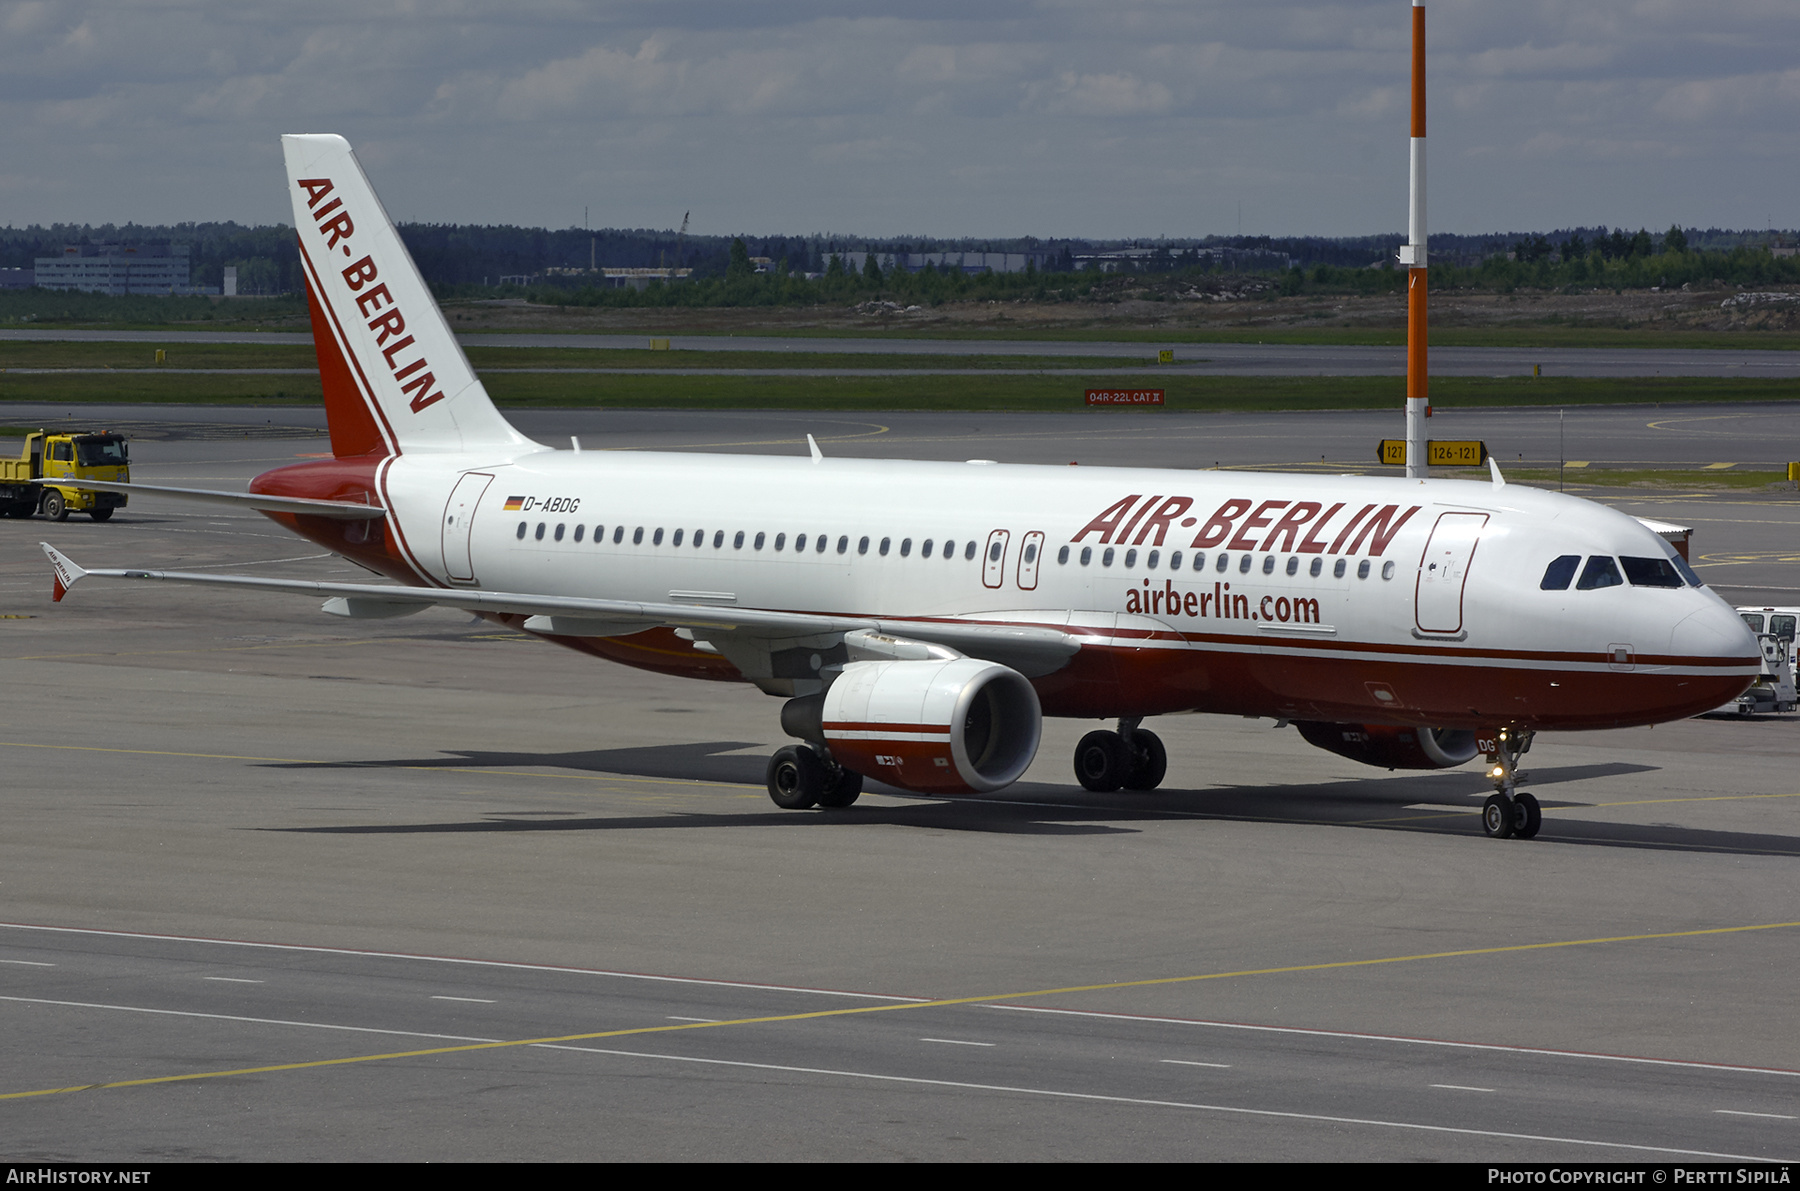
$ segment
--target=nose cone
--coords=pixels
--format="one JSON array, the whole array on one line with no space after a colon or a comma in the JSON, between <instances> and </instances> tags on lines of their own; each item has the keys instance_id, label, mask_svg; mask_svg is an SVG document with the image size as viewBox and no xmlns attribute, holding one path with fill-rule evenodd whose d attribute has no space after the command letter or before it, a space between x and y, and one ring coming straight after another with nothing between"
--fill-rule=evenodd
<instances>
[{"instance_id":1,"label":"nose cone","mask_svg":"<svg viewBox=\"0 0 1800 1191\"><path fill-rule=\"evenodd\" d=\"M1670 649L1679 667L1691 675L1683 685L1683 715L1697 715L1730 702L1750 686L1761 672L1762 658L1758 640L1735 611L1716 598L1706 606L1695 611L1675 625Z\"/></svg>"},{"instance_id":2,"label":"nose cone","mask_svg":"<svg viewBox=\"0 0 1800 1191\"><path fill-rule=\"evenodd\" d=\"M1761 654L1758 640L1739 615L1721 601L1715 600L1679 621L1673 630L1671 644L1674 655L1700 661L1705 658L1718 663L1741 660L1746 677L1753 679L1760 670Z\"/></svg>"}]
</instances>

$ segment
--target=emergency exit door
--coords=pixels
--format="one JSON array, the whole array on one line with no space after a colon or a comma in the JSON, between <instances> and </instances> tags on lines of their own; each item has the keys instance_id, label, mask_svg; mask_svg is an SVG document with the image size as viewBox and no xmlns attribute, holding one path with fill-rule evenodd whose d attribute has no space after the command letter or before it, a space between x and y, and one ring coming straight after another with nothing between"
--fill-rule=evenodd
<instances>
[{"instance_id":1,"label":"emergency exit door","mask_svg":"<svg viewBox=\"0 0 1800 1191\"><path fill-rule=\"evenodd\" d=\"M1456 634L1463 630L1463 602L1467 576L1481 533L1488 519L1488 513L1449 512L1440 515L1421 557L1415 591L1415 618L1418 631L1435 634Z\"/></svg>"}]
</instances>

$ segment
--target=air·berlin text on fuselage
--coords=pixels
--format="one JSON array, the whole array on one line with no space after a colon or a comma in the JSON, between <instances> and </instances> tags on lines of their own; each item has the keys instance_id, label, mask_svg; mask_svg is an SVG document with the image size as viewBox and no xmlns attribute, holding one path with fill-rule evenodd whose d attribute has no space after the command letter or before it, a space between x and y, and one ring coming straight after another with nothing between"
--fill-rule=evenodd
<instances>
[{"instance_id":1,"label":"air\u00b7berlin text on fuselage","mask_svg":"<svg viewBox=\"0 0 1800 1191\"><path fill-rule=\"evenodd\" d=\"M1401 528L1420 510L1416 504L1401 512L1398 504L1368 504L1335 526L1347 504L1340 502L1326 506L1317 501L1226 499L1198 531L1189 546L1193 549L1223 548L1227 550L1355 555L1367 544L1369 557L1380 557ZM1092 533L1100 544L1163 546L1173 524L1187 529L1199 524L1198 516L1184 516L1193 505L1193 497L1131 494L1108 506L1069 540L1077 545Z\"/></svg>"}]
</instances>

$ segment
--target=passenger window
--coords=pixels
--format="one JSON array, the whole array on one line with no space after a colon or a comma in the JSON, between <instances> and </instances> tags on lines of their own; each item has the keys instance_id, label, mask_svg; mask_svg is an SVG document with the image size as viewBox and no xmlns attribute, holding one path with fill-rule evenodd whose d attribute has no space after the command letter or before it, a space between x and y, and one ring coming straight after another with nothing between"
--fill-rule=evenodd
<instances>
[{"instance_id":1,"label":"passenger window","mask_svg":"<svg viewBox=\"0 0 1800 1191\"><path fill-rule=\"evenodd\" d=\"M1566 590L1573 578L1578 565L1581 560L1579 555L1558 556L1548 566L1540 585L1540 590L1553 591Z\"/></svg>"},{"instance_id":2,"label":"passenger window","mask_svg":"<svg viewBox=\"0 0 1800 1191\"><path fill-rule=\"evenodd\" d=\"M560 542L563 538L565 533L565 524L559 523L556 527L553 534L553 539Z\"/></svg>"},{"instance_id":3,"label":"passenger window","mask_svg":"<svg viewBox=\"0 0 1800 1191\"><path fill-rule=\"evenodd\" d=\"M837 553L841 555L845 554L848 550L849 540L847 535L840 535L837 545Z\"/></svg>"},{"instance_id":4,"label":"passenger window","mask_svg":"<svg viewBox=\"0 0 1800 1191\"><path fill-rule=\"evenodd\" d=\"M1180 571L1183 558L1182 552L1178 550L1171 552L1169 560L1169 568L1174 571Z\"/></svg>"},{"instance_id":5,"label":"passenger window","mask_svg":"<svg viewBox=\"0 0 1800 1191\"><path fill-rule=\"evenodd\" d=\"M1240 556L1239 571L1247 575L1251 569L1253 559L1249 552Z\"/></svg>"},{"instance_id":6,"label":"passenger window","mask_svg":"<svg viewBox=\"0 0 1800 1191\"><path fill-rule=\"evenodd\" d=\"M1064 545L1059 549L1058 558L1059 565L1066 565L1069 559L1070 553L1070 546Z\"/></svg>"},{"instance_id":7,"label":"passenger window","mask_svg":"<svg viewBox=\"0 0 1800 1191\"><path fill-rule=\"evenodd\" d=\"M907 538L902 540L900 547L900 554L902 558L909 557L912 549L912 539Z\"/></svg>"},{"instance_id":8,"label":"passenger window","mask_svg":"<svg viewBox=\"0 0 1800 1191\"><path fill-rule=\"evenodd\" d=\"M921 546L921 557L928 559L932 557L933 551L933 539L925 539Z\"/></svg>"},{"instance_id":9,"label":"passenger window","mask_svg":"<svg viewBox=\"0 0 1800 1191\"><path fill-rule=\"evenodd\" d=\"M816 535L815 552L820 553L824 553L828 547L828 536L823 534Z\"/></svg>"},{"instance_id":10,"label":"passenger window","mask_svg":"<svg viewBox=\"0 0 1800 1191\"><path fill-rule=\"evenodd\" d=\"M1275 569L1275 559L1273 555L1265 555L1263 562L1262 571L1265 574L1272 574Z\"/></svg>"},{"instance_id":11,"label":"passenger window","mask_svg":"<svg viewBox=\"0 0 1800 1191\"><path fill-rule=\"evenodd\" d=\"M964 553L965 560L972 560L975 556L977 547L975 542L972 540L965 544Z\"/></svg>"},{"instance_id":12,"label":"passenger window","mask_svg":"<svg viewBox=\"0 0 1800 1191\"><path fill-rule=\"evenodd\" d=\"M1160 552L1152 549L1148 554L1146 561L1146 565L1147 569L1154 570L1158 567Z\"/></svg>"},{"instance_id":13,"label":"passenger window","mask_svg":"<svg viewBox=\"0 0 1800 1191\"><path fill-rule=\"evenodd\" d=\"M1592 556L1588 560L1577 583L1577 590L1590 590L1623 585L1623 581L1615 560L1609 556Z\"/></svg>"},{"instance_id":14,"label":"passenger window","mask_svg":"<svg viewBox=\"0 0 1800 1191\"><path fill-rule=\"evenodd\" d=\"M1620 557L1628 581L1635 586L1678 588L1683 586L1682 579L1666 558Z\"/></svg>"},{"instance_id":15,"label":"passenger window","mask_svg":"<svg viewBox=\"0 0 1800 1191\"><path fill-rule=\"evenodd\" d=\"M1289 556L1286 567L1286 574L1290 576L1297 575L1299 567L1299 559L1295 556Z\"/></svg>"},{"instance_id":16,"label":"passenger window","mask_svg":"<svg viewBox=\"0 0 1800 1191\"><path fill-rule=\"evenodd\" d=\"M596 544L601 544L604 534L604 525L597 524L594 530L594 535L593 539Z\"/></svg>"},{"instance_id":17,"label":"passenger window","mask_svg":"<svg viewBox=\"0 0 1800 1191\"><path fill-rule=\"evenodd\" d=\"M585 525L579 524L574 528L573 539L576 543L580 543L583 539L585 530Z\"/></svg>"},{"instance_id":18,"label":"passenger window","mask_svg":"<svg viewBox=\"0 0 1800 1191\"><path fill-rule=\"evenodd\" d=\"M522 521L518 524L517 533L517 538L522 541L526 535L528 527L527 522Z\"/></svg>"},{"instance_id":19,"label":"passenger window","mask_svg":"<svg viewBox=\"0 0 1800 1191\"><path fill-rule=\"evenodd\" d=\"M891 547L891 538L885 537L881 541L878 550L879 555L884 557L888 555Z\"/></svg>"},{"instance_id":20,"label":"passenger window","mask_svg":"<svg viewBox=\"0 0 1800 1191\"><path fill-rule=\"evenodd\" d=\"M1089 566L1092 558L1092 548L1084 546L1081 551L1079 562L1081 566Z\"/></svg>"},{"instance_id":21,"label":"passenger window","mask_svg":"<svg viewBox=\"0 0 1800 1191\"><path fill-rule=\"evenodd\" d=\"M1109 547L1103 553L1101 557L1101 565L1108 567L1112 565L1115 555L1114 549Z\"/></svg>"},{"instance_id":22,"label":"passenger window","mask_svg":"<svg viewBox=\"0 0 1800 1191\"><path fill-rule=\"evenodd\" d=\"M623 525L615 526L613 537L613 544L620 544L623 539L624 529Z\"/></svg>"},{"instance_id":23,"label":"passenger window","mask_svg":"<svg viewBox=\"0 0 1800 1191\"><path fill-rule=\"evenodd\" d=\"M953 558L955 553L955 544L953 540L946 539L942 548L942 556L947 560Z\"/></svg>"},{"instance_id":24,"label":"passenger window","mask_svg":"<svg viewBox=\"0 0 1800 1191\"><path fill-rule=\"evenodd\" d=\"M674 532L671 541L671 545L675 547L680 547L683 543L685 530L681 528L677 528ZM579 541L579 530L577 539Z\"/></svg>"},{"instance_id":25,"label":"passenger window","mask_svg":"<svg viewBox=\"0 0 1800 1191\"><path fill-rule=\"evenodd\" d=\"M755 536L753 543L753 549L759 551L764 548L765 540L765 533L760 531Z\"/></svg>"},{"instance_id":26,"label":"passenger window","mask_svg":"<svg viewBox=\"0 0 1800 1191\"><path fill-rule=\"evenodd\" d=\"M1128 549L1125 556L1124 564L1127 569L1135 568L1137 561L1137 551L1134 549Z\"/></svg>"},{"instance_id":27,"label":"passenger window","mask_svg":"<svg viewBox=\"0 0 1800 1191\"><path fill-rule=\"evenodd\" d=\"M1335 561L1333 572L1333 577L1339 579L1344 578L1347 570L1347 560L1340 558Z\"/></svg>"},{"instance_id":28,"label":"passenger window","mask_svg":"<svg viewBox=\"0 0 1800 1191\"><path fill-rule=\"evenodd\" d=\"M733 545L734 549L742 549L745 539L745 532L740 530L736 532L733 541Z\"/></svg>"},{"instance_id":29,"label":"passenger window","mask_svg":"<svg viewBox=\"0 0 1800 1191\"><path fill-rule=\"evenodd\" d=\"M664 528L658 527L654 532L652 540L652 544L656 546L661 546L664 536Z\"/></svg>"},{"instance_id":30,"label":"passenger window","mask_svg":"<svg viewBox=\"0 0 1800 1191\"><path fill-rule=\"evenodd\" d=\"M802 553L806 550L808 538L807 534L802 533L796 536L794 546L796 553Z\"/></svg>"},{"instance_id":31,"label":"passenger window","mask_svg":"<svg viewBox=\"0 0 1800 1191\"><path fill-rule=\"evenodd\" d=\"M1394 561L1390 560L1383 563L1381 575L1384 581L1391 580L1394 575L1396 565Z\"/></svg>"},{"instance_id":32,"label":"passenger window","mask_svg":"<svg viewBox=\"0 0 1800 1191\"><path fill-rule=\"evenodd\" d=\"M859 540L857 551L859 555L865 555L868 551L870 543L870 538L864 534Z\"/></svg>"},{"instance_id":33,"label":"passenger window","mask_svg":"<svg viewBox=\"0 0 1800 1191\"><path fill-rule=\"evenodd\" d=\"M1192 569L1197 572L1203 571L1205 566L1207 555L1203 552L1198 552L1193 556Z\"/></svg>"},{"instance_id":34,"label":"passenger window","mask_svg":"<svg viewBox=\"0 0 1800 1191\"><path fill-rule=\"evenodd\" d=\"M1367 559L1363 559L1359 564L1357 574L1358 580L1366 580L1369 576L1371 568L1371 562Z\"/></svg>"},{"instance_id":35,"label":"passenger window","mask_svg":"<svg viewBox=\"0 0 1800 1191\"><path fill-rule=\"evenodd\" d=\"M1322 574L1323 566L1322 559L1315 557L1311 562L1309 570L1310 577L1317 578Z\"/></svg>"},{"instance_id":36,"label":"passenger window","mask_svg":"<svg viewBox=\"0 0 1800 1191\"><path fill-rule=\"evenodd\" d=\"M633 532L632 541L634 545L641 545L644 537L644 527L636 527Z\"/></svg>"},{"instance_id":37,"label":"passenger window","mask_svg":"<svg viewBox=\"0 0 1800 1191\"><path fill-rule=\"evenodd\" d=\"M535 540L541 541L544 538L546 530L546 523L539 522L536 528L534 536Z\"/></svg>"},{"instance_id":38,"label":"passenger window","mask_svg":"<svg viewBox=\"0 0 1800 1191\"><path fill-rule=\"evenodd\" d=\"M714 532L712 547L718 549L723 548L724 538L723 530L719 530Z\"/></svg>"},{"instance_id":39,"label":"passenger window","mask_svg":"<svg viewBox=\"0 0 1800 1191\"><path fill-rule=\"evenodd\" d=\"M1024 553L1024 560L1028 565L1036 562L1037 558L1038 548L1035 543L1031 543L1026 546ZM1154 566L1154 561L1152 561L1152 566Z\"/></svg>"},{"instance_id":40,"label":"passenger window","mask_svg":"<svg viewBox=\"0 0 1800 1191\"><path fill-rule=\"evenodd\" d=\"M1217 557L1217 562L1215 566L1215 570L1222 573L1228 569L1229 561L1229 554L1225 552L1221 552Z\"/></svg>"},{"instance_id":41,"label":"passenger window","mask_svg":"<svg viewBox=\"0 0 1800 1191\"><path fill-rule=\"evenodd\" d=\"M778 533L775 538L774 543L774 548L777 552L781 552L785 547L786 537L785 533Z\"/></svg>"}]
</instances>

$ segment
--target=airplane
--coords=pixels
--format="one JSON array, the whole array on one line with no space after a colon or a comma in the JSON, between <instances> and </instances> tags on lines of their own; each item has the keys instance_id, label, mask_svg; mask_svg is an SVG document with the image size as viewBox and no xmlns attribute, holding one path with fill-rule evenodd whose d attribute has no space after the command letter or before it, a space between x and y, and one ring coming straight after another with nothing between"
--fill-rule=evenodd
<instances>
[{"instance_id":1,"label":"airplane","mask_svg":"<svg viewBox=\"0 0 1800 1191\"><path fill-rule=\"evenodd\" d=\"M867 778L926 795L989 793L1017 781L1036 757L1046 715L1115 722L1080 739L1072 768L1086 790L1152 791L1166 776L1166 750L1145 719L1192 711L1292 722L1306 742L1374 767L1438 770L1486 756L1494 791L1482 805L1482 829L1493 838L1536 836L1543 816L1517 769L1536 732L1646 725L1700 714L1733 699L1757 677L1762 657L1748 628L1667 543L1633 518L1576 497L1507 484L1496 465L1487 481L824 458L809 435L806 457L552 450L519 434L489 400L345 139L295 134L282 139L333 457L272 469L238 493L127 484L87 485L249 507L388 581L335 583L129 569L84 569L46 543L57 601L83 576L209 584L324 597L323 612L352 619L403 616L437 605L466 610L602 659L691 678L747 682L782 700L780 726L797 741L769 759L767 792L784 809L849 807Z\"/></svg>"}]
</instances>

